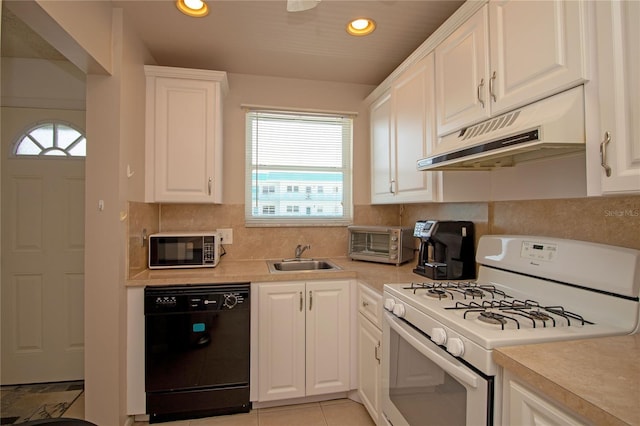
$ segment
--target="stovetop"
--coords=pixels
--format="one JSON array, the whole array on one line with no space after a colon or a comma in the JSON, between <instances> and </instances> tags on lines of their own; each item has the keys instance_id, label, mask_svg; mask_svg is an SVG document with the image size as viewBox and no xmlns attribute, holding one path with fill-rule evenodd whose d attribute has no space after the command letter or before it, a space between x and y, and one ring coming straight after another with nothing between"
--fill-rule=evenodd
<instances>
[{"instance_id":1,"label":"stovetop","mask_svg":"<svg viewBox=\"0 0 640 426\"><path fill-rule=\"evenodd\" d=\"M587 320L581 315L571 311L560 305L546 305L531 299L518 299L493 284L482 284L475 281L464 281L458 282L445 281L441 282L412 283L402 288L408 290L418 297L431 298L441 305L443 309L462 315L463 319L477 322L493 329L512 330L531 328L562 327L590 325L594 323Z\"/></svg>"},{"instance_id":2,"label":"stovetop","mask_svg":"<svg viewBox=\"0 0 640 426\"><path fill-rule=\"evenodd\" d=\"M489 352L496 347L512 345L626 334L638 331L640 280L640 251L576 241L526 236L482 236L475 259L480 265L477 281L418 281L411 283L393 283L384 285L384 300L386 312L402 318L444 347L448 338L455 337L463 339L467 348L474 348L459 357L464 359L474 352ZM540 253L529 253L532 246L544 248ZM489 365L490 361L483 359L480 363ZM607 267L603 268L602 260L606 261ZM403 307L394 310L395 304ZM437 342L444 336L442 343Z\"/></svg>"}]
</instances>

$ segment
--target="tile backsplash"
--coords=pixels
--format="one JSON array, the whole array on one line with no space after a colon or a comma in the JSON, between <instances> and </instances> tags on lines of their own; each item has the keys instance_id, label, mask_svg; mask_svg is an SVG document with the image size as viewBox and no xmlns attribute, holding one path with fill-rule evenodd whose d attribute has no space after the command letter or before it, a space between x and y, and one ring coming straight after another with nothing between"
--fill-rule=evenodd
<instances>
[{"instance_id":1,"label":"tile backsplash","mask_svg":"<svg viewBox=\"0 0 640 426\"><path fill-rule=\"evenodd\" d=\"M640 249L640 196L621 196L568 199L466 203L436 203L393 205L354 205L354 223L365 225L396 225L413 226L418 219L432 219L469 220L474 222L476 239L485 234L526 234L583 240ZM345 227L244 227L244 205L164 204L149 204L133 202L129 206L129 271L130 277L146 268L147 245L141 230L146 229L148 234L161 231L208 231L220 228L231 228L233 232L233 244L225 246L227 259L271 259L292 257L297 244L310 244L309 257L346 257L348 232Z\"/></svg>"}]
</instances>

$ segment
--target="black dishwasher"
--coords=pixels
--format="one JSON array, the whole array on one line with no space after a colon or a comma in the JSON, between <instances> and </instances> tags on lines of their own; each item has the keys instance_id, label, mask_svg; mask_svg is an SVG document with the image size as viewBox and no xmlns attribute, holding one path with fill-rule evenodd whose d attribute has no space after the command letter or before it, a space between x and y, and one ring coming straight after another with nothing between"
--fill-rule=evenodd
<instances>
[{"instance_id":1,"label":"black dishwasher","mask_svg":"<svg viewBox=\"0 0 640 426\"><path fill-rule=\"evenodd\" d=\"M147 411L151 423L250 411L249 390L250 358L250 310L249 283L235 284L167 286L145 287L145 382Z\"/></svg>"}]
</instances>

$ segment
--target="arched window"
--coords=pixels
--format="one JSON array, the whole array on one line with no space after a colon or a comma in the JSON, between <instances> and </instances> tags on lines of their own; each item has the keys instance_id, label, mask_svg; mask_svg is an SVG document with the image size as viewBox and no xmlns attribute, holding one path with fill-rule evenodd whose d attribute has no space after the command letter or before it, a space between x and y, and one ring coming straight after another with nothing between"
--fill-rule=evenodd
<instances>
[{"instance_id":1,"label":"arched window","mask_svg":"<svg viewBox=\"0 0 640 426\"><path fill-rule=\"evenodd\" d=\"M17 156L55 156L78 157L86 157L86 139L84 134L69 124L60 122L45 122L37 125L29 130L19 138L15 146L13 154Z\"/></svg>"}]
</instances>

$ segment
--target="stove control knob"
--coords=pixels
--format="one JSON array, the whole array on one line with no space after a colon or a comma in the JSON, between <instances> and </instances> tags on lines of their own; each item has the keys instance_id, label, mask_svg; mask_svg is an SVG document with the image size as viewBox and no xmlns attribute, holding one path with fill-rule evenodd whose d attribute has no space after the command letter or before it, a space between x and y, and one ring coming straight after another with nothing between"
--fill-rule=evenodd
<instances>
[{"instance_id":1,"label":"stove control knob","mask_svg":"<svg viewBox=\"0 0 640 426\"><path fill-rule=\"evenodd\" d=\"M384 301L384 308L388 311L392 312L395 304L395 300L389 298Z\"/></svg>"},{"instance_id":2,"label":"stove control knob","mask_svg":"<svg viewBox=\"0 0 640 426\"><path fill-rule=\"evenodd\" d=\"M453 338L449 339L446 347L448 352L455 356L462 356L464 353L464 345L462 340L458 338Z\"/></svg>"},{"instance_id":3,"label":"stove control knob","mask_svg":"<svg viewBox=\"0 0 640 426\"><path fill-rule=\"evenodd\" d=\"M398 303L394 305L393 310L393 314L398 317L402 319L405 315L405 307L403 304L399 303Z\"/></svg>"},{"instance_id":4,"label":"stove control knob","mask_svg":"<svg viewBox=\"0 0 640 426\"><path fill-rule=\"evenodd\" d=\"M432 331L431 336L431 340L437 344L439 345L443 345L446 343L447 339L446 331L442 328L433 328Z\"/></svg>"}]
</instances>

